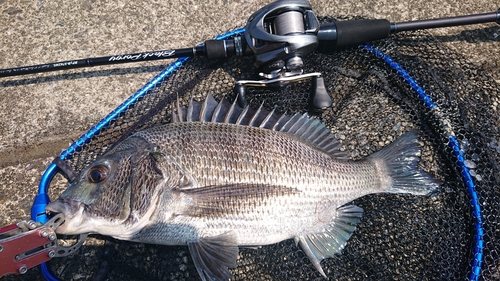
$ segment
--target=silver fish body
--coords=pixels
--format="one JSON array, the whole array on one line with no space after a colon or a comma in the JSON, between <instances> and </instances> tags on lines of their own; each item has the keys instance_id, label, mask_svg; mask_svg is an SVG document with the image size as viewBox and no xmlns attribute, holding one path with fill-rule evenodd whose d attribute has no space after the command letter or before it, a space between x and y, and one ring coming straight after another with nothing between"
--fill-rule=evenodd
<instances>
[{"instance_id":1,"label":"silver fish body","mask_svg":"<svg viewBox=\"0 0 500 281\"><path fill-rule=\"evenodd\" d=\"M125 240L168 245L187 245L202 280L227 280L231 276L228 268L235 267L239 246L254 246L270 244L292 238L296 240L321 274L326 276L320 265L321 260L341 251L361 218L363 209L347 203L366 194L387 192L425 195L437 189L439 183L417 168L420 150L416 132L412 131L382 150L361 161L348 161L331 132L317 120L304 115L289 116L247 108L243 109L224 100L218 104L210 94L203 103L192 102L187 109L179 109L173 117L173 123L140 131L119 144L89 166L47 210L65 213L66 221L57 231L64 234L97 233Z\"/></svg>"}]
</instances>

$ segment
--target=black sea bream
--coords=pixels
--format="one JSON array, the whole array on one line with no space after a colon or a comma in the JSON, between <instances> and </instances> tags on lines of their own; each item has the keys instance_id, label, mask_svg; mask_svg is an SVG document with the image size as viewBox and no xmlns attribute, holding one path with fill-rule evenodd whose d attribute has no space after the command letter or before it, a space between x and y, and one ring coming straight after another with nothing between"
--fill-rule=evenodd
<instances>
[{"instance_id":1,"label":"black sea bream","mask_svg":"<svg viewBox=\"0 0 500 281\"><path fill-rule=\"evenodd\" d=\"M124 240L167 245L187 245L201 280L228 280L231 276L228 268L235 268L239 246L257 246L276 243L293 237L320 273L326 277L320 265L320 261L340 252L353 232L363 213L362 209L348 203L357 198L374 193L410 193L416 195L426 195L436 190L440 184L417 167L420 151L416 131L411 131L382 150L360 161L347 160L333 134L317 119L298 114L291 116L247 108L243 109L224 100L218 104L210 94L204 102L191 102L188 108L178 108L172 118L172 123L137 132L113 148L80 173L80 175L57 200L46 207L49 212L65 214L65 223L56 230L62 234L97 233Z\"/></svg>"}]
</instances>

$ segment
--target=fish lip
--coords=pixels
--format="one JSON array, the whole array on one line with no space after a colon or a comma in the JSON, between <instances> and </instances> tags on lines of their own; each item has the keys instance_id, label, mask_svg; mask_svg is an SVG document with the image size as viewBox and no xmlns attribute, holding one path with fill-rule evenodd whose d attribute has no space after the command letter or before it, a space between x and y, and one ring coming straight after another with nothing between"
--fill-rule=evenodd
<instances>
[{"instance_id":1,"label":"fish lip","mask_svg":"<svg viewBox=\"0 0 500 281\"><path fill-rule=\"evenodd\" d=\"M59 199L55 201L48 204L45 209L49 212L54 213L62 213L67 217L71 217L71 214L78 210L81 206L84 203L73 200L63 199Z\"/></svg>"},{"instance_id":2,"label":"fish lip","mask_svg":"<svg viewBox=\"0 0 500 281\"><path fill-rule=\"evenodd\" d=\"M65 199L59 199L55 201L48 204L45 208L47 212L54 213L63 213L65 221L56 229L56 233L61 234L70 234L66 232L71 223L71 220L77 217L81 216L81 214L85 205L84 203L78 201Z\"/></svg>"}]
</instances>

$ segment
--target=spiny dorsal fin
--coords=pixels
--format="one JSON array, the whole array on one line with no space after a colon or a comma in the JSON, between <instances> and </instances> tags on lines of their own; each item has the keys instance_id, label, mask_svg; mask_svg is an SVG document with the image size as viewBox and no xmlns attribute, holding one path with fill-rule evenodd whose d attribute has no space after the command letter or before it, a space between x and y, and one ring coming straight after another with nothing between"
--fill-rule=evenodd
<instances>
[{"instance_id":1,"label":"spiny dorsal fin","mask_svg":"<svg viewBox=\"0 0 500 281\"><path fill-rule=\"evenodd\" d=\"M214 111L218 104L211 94L208 94L206 99L205 99L200 111L199 120L207 122L210 122L212 117L214 113Z\"/></svg>"},{"instance_id":2,"label":"spiny dorsal fin","mask_svg":"<svg viewBox=\"0 0 500 281\"><path fill-rule=\"evenodd\" d=\"M197 102L191 99L187 108L181 108L178 101L176 111L172 115L172 122L208 122L234 124L249 126L278 131L291 134L321 150L333 157L341 159L348 159L346 153L339 150L340 145L332 133L318 120L311 117L306 114L297 113L293 115L289 115L276 113L274 109L270 111L265 110L262 104L257 110L248 106L244 108L239 107L236 103L236 101L232 103L223 98L219 103L215 100L212 94L209 92L206 98L203 102Z\"/></svg>"},{"instance_id":3,"label":"spiny dorsal fin","mask_svg":"<svg viewBox=\"0 0 500 281\"><path fill-rule=\"evenodd\" d=\"M183 112L183 108L180 107L180 104L179 99L177 96L176 109L176 110L172 112L172 123L181 122L183 122L183 116L184 116Z\"/></svg>"},{"instance_id":4,"label":"spiny dorsal fin","mask_svg":"<svg viewBox=\"0 0 500 281\"><path fill-rule=\"evenodd\" d=\"M212 119L217 108L220 104L216 102L216 101L211 93L209 93L206 98L203 102L197 102L190 98L188 108L181 108L178 99L177 104L176 112L172 113L172 122L194 122L198 121L207 122L215 122Z\"/></svg>"}]
</instances>

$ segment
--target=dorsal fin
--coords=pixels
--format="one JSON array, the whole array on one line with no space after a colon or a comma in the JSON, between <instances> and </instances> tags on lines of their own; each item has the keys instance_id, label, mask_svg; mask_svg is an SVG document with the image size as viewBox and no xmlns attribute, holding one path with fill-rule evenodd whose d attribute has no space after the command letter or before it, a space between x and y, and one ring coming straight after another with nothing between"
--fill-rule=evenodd
<instances>
[{"instance_id":1,"label":"dorsal fin","mask_svg":"<svg viewBox=\"0 0 500 281\"><path fill-rule=\"evenodd\" d=\"M211 94L208 94L206 99L205 99L200 112L199 119L199 120L207 122L211 122L211 119L214 113L214 111L218 104Z\"/></svg>"},{"instance_id":2,"label":"dorsal fin","mask_svg":"<svg viewBox=\"0 0 500 281\"><path fill-rule=\"evenodd\" d=\"M187 108L181 108L178 101L176 111L172 115L172 122L208 122L234 124L249 126L278 131L294 135L302 141L306 142L318 149L323 151L333 157L340 159L348 159L346 153L339 150L340 145L332 133L320 121L305 114L299 114L289 115L276 113L274 109L270 111L265 110L262 105L256 110L248 106L244 108L239 107L235 102L231 103L223 98L219 103L214 99L213 94L209 93L203 102L197 102L191 99Z\"/></svg>"}]
</instances>

